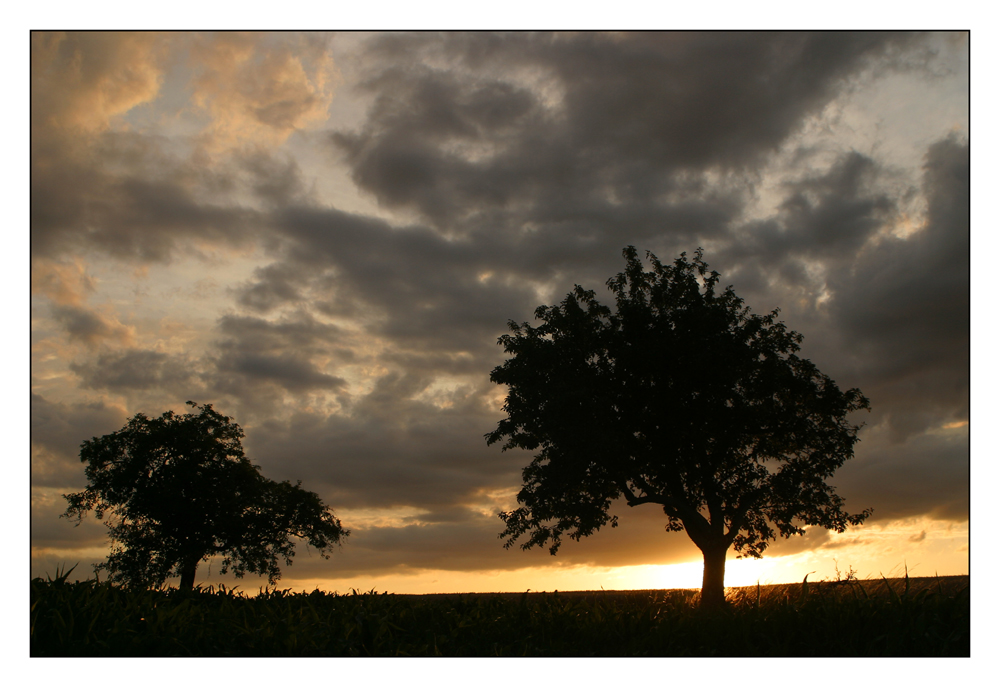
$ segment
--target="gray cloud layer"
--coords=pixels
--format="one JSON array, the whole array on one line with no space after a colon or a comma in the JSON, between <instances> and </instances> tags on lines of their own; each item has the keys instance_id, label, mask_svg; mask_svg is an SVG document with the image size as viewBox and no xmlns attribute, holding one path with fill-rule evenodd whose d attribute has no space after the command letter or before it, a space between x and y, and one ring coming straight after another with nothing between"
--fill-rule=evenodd
<instances>
[{"instance_id":1,"label":"gray cloud layer","mask_svg":"<svg viewBox=\"0 0 1000 687\"><path fill-rule=\"evenodd\" d=\"M130 264L171 261L206 244L259 247L268 257L250 279L236 286L215 325L208 350L198 359L127 345L112 350L96 346L111 325L77 304L52 304L52 317L69 337L94 344L70 365L82 387L145 400L157 392L176 402L195 392L248 427L248 452L275 479L302 479L337 508L413 507L427 511L407 526L358 529L341 564L352 570L389 571L404 566L462 570L507 568L547 562L541 557L504 552L495 539L499 521L474 509L492 491L516 489L527 457L486 448L483 437L501 418L487 374L502 359L496 341L508 319L529 320L535 306L559 300L576 282L604 293L603 282L621 269L621 248L631 243L664 259L707 245L706 259L758 312L780 306L786 323L806 335L804 352L843 386L860 386L874 406L855 461L836 481L852 510L873 506L879 519L928 514L960 521L968 516L968 443L928 432L969 416L969 144L941 130L926 151L924 169L905 176L873 155L846 148L825 159L804 148L782 178L774 210L763 218L750 216L764 174L782 149L837 98L880 74L923 69L933 59L921 34L827 33L636 35L464 34L379 36L365 44L357 93L371 104L360 127L312 134L318 144L342 160L355 184L397 219L391 221L329 206L312 193L297 162L263 149L239 153L224 166L198 166L155 137L106 131L94 136L91 148L59 147L59 130L33 122L32 257L58 260L82 248ZM645 538L660 520L635 511L636 530L564 548L559 560L609 565L667 560L688 545L682 536ZM70 429L50 430L55 402L41 398L31 438L68 462L75 452ZM63 407L80 439L112 429L105 416ZM923 202L927 221L905 238L890 233L899 218ZM369 389L351 389L349 367L383 370ZM45 484L65 485L46 470Z\"/></svg>"}]
</instances>

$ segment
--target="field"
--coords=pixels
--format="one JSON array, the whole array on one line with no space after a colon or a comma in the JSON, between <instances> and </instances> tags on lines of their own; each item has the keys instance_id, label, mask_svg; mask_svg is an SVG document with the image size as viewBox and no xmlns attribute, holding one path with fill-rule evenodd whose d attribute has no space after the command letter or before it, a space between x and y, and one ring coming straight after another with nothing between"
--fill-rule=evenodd
<instances>
[{"instance_id":1,"label":"field","mask_svg":"<svg viewBox=\"0 0 1000 687\"><path fill-rule=\"evenodd\" d=\"M63 578L31 581L31 656L48 656L274 656L598 656L970 656L970 597L968 576L808 583L727 589L728 609L705 614L697 607L697 590L411 595L353 591L349 594L297 593L273 590L251 597L221 586L184 593L173 590L131 592L94 581L69 583Z\"/></svg>"}]
</instances>

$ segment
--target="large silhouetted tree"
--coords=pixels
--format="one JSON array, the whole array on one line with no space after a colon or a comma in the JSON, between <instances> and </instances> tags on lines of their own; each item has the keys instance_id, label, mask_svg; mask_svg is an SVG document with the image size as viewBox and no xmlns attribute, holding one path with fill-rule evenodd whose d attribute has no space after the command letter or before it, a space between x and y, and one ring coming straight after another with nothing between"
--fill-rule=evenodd
<instances>
[{"instance_id":1,"label":"large silhouetted tree","mask_svg":"<svg viewBox=\"0 0 1000 687\"><path fill-rule=\"evenodd\" d=\"M218 554L222 556L221 572L266 574L271 585L280 577L279 559L289 566L295 553L293 537L305 539L327 559L331 549L350 533L316 495L286 481L278 483L265 478L243 453L240 426L208 405L188 404L201 412L177 415L169 411L154 419L138 413L119 431L83 442L80 455L90 485L82 492L65 495L69 505L63 517L76 517L78 522L91 508L100 520L106 516L112 548L107 561L94 567L109 571L111 581L138 588L160 586L172 575L180 575L180 589L192 589L198 563Z\"/></svg>"},{"instance_id":2,"label":"large silhouetted tree","mask_svg":"<svg viewBox=\"0 0 1000 687\"><path fill-rule=\"evenodd\" d=\"M777 320L778 310L764 316L753 315L730 287L718 293L719 273L708 271L699 248L692 262L683 254L667 267L647 252L653 270L647 272L632 246L625 248L626 270L607 282L616 299L615 311L597 302L594 292L578 286L558 305L536 309L537 327L509 322L511 332L498 340L511 357L491 372L491 381L508 386L504 418L486 438L489 444L506 439L502 447L539 451L524 471L518 509L503 513L505 548L527 533L522 549L547 544L554 556L564 533L576 541L618 521L608 513L611 502L622 496L628 505L658 504L667 516L666 531L685 530L704 555L702 606L723 606L725 557L731 547L744 556L759 557L777 533L784 537L804 533L804 526L820 526L840 532L870 516L870 509L853 516L842 511L843 501L825 481L852 455L859 427L848 423L848 413L870 406L858 388L844 392L809 361L796 355L803 337Z\"/></svg>"}]
</instances>

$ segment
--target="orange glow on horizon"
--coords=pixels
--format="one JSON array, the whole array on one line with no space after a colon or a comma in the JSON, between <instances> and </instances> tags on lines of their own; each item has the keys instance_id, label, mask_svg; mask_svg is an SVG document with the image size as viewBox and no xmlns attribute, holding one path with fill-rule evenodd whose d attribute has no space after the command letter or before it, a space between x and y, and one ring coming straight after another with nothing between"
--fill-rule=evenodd
<instances>
[{"instance_id":1,"label":"orange glow on horizon","mask_svg":"<svg viewBox=\"0 0 1000 687\"><path fill-rule=\"evenodd\" d=\"M808 574L809 581L835 580L839 571L842 580L852 570L858 579L911 576L918 577L969 575L969 525L923 518L862 527L841 535L834 534L823 546L783 556L766 556L761 559L737 559L732 551L726 565L726 587L798 583ZM407 594L584 591L663 589L700 589L703 564L699 558L676 563L609 567L558 564L509 570L457 571L423 569L385 574L338 576L335 556L328 577L296 577L296 566L287 567L275 587L297 592L318 590L343 594L370 591ZM107 549L75 550L70 558L49 550L33 549L32 577L56 574L53 565L61 564L66 569L81 562L71 579L93 579L90 561L100 561ZM251 596L267 585L265 579L249 576L242 579L218 574L218 567L204 563L198 570L196 585L235 588ZM176 578L167 584L176 586Z\"/></svg>"}]
</instances>

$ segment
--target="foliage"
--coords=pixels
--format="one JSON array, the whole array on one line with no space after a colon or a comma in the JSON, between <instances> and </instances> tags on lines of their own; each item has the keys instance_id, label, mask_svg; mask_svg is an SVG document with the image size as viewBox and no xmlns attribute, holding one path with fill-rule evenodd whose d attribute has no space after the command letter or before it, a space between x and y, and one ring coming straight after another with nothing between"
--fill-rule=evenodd
<instances>
[{"instance_id":1,"label":"foliage","mask_svg":"<svg viewBox=\"0 0 1000 687\"><path fill-rule=\"evenodd\" d=\"M290 566L294 552L294 538L304 538L324 556L349 533L318 496L294 484L266 479L244 454L240 440L244 435L239 425L207 406L188 402L199 414L176 415L169 411L154 419L139 413L119 431L83 442L80 455L89 484L83 492L65 495L69 505L63 517L76 517L78 522L92 509L99 520L107 517L112 550L106 562L94 567L109 571L111 581L138 588L161 586L170 575L181 575L181 587L191 589L197 564L216 554L223 555L221 573L231 570L238 578L248 573L267 575L272 585L280 576L279 560Z\"/></svg>"},{"instance_id":2,"label":"foliage","mask_svg":"<svg viewBox=\"0 0 1000 687\"><path fill-rule=\"evenodd\" d=\"M268 589L253 597L222 586L182 594L176 590L127 590L94 580L74 583L36 579L31 582L31 656L45 656L575 656L968 656L970 651L970 602L967 577L942 580L924 578L925 583L875 580L838 585L812 582L806 591L799 585L732 589L727 611L705 616L693 602L697 595L681 591L591 592L412 596L353 592L345 595Z\"/></svg>"},{"instance_id":3,"label":"foliage","mask_svg":"<svg viewBox=\"0 0 1000 687\"><path fill-rule=\"evenodd\" d=\"M730 287L718 292L719 273L708 270L699 248L692 262L683 254L669 266L647 252L653 270L645 272L633 246L623 250L627 269L606 283L617 299L614 311L598 302L593 291L577 286L559 305L536 308L540 327L509 322L511 332L498 340L510 358L491 372L491 381L509 387L504 409L507 416L487 438L489 444L503 440L503 449L538 451L524 471L518 509L500 514L505 523L505 547L527 534L522 549L544 544L555 555L564 533L577 540L617 521L609 512L610 504L621 496L630 507L653 502L664 509L667 531L685 530L706 556L706 591L721 601L725 552L731 547L742 555L759 557L773 538L804 533L804 526L820 526L840 532L865 520L871 510L852 516L842 509L843 501L825 481L852 455L859 427L848 423L847 414L870 406L858 388L842 392L830 378L797 354L802 337L777 320L778 309L764 316L754 315Z\"/></svg>"}]
</instances>

